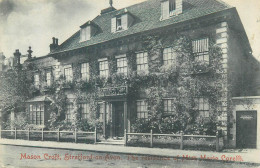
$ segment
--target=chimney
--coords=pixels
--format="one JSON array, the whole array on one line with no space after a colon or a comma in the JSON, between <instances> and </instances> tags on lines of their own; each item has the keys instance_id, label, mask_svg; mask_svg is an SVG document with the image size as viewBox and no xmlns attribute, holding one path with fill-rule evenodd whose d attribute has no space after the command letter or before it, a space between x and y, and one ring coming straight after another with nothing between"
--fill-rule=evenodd
<instances>
[{"instance_id":1,"label":"chimney","mask_svg":"<svg viewBox=\"0 0 260 168\"><path fill-rule=\"evenodd\" d=\"M19 49L16 49L15 53L14 54L14 66L19 66L20 64L20 60L21 52L20 54Z\"/></svg>"},{"instance_id":2,"label":"chimney","mask_svg":"<svg viewBox=\"0 0 260 168\"><path fill-rule=\"evenodd\" d=\"M58 47L58 38L56 38L56 44Z\"/></svg>"},{"instance_id":3,"label":"chimney","mask_svg":"<svg viewBox=\"0 0 260 168\"><path fill-rule=\"evenodd\" d=\"M52 38L53 42L54 43L50 44L50 52L53 52L58 46L58 39L57 39L54 37Z\"/></svg>"},{"instance_id":4,"label":"chimney","mask_svg":"<svg viewBox=\"0 0 260 168\"><path fill-rule=\"evenodd\" d=\"M29 50L27 50L28 54L28 59L29 61L32 57L32 52L34 51L31 50L31 46L29 46Z\"/></svg>"},{"instance_id":5,"label":"chimney","mask_svg":"<svg viewBox=\"0 0 260 168\"><path fill-rule=\"evenodd\" d=\"M104 14L117 10L113 7L113 0L109 0L109 7L102 10L101 11L101 15Z\"/></svg>"},{"instance_id":6,"label":"chimney","mask_svg":"<svg viewBox=\"0 0 260 168\"><path fill-rule=\"evenodd\" d=\"M4 70L4 61L6 57L2 54L4 53L0 53L0 72Z\"/></svg>"}]
</instances>

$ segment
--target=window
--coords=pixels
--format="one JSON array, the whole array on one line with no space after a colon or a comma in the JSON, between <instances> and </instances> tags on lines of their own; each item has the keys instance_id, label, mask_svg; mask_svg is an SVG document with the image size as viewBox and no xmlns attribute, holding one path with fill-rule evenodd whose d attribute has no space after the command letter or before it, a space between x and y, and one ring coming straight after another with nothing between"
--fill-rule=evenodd
<instances>
[{"instance_id":1,"label":"window","mask_svg":"<svg viewBox=\"0 0 260 168\"><path fill-rule=\"evenodd\" d=\"M100 76L103 77L107 78L109 75L108 61L107 60L103 60L99 62L99 64Z\"/></svg>"},{"instance_id":2,"label":"window","mask_svg":"<svg viewBox=\"0 0 260 168\"><path fill-rule=\"evenodd\" d=\"M169 11L172 12L175 10L176 10L176 0L169 0Z\"/></svg>"},{"instance_id":3,"label":"window","mask_svg":"<svg viewBox=\"0 0 260 168\"><path fill-rule=\"evenodd\" d=\"M201 98L196 98L194 99L195 103L195 109L199 111L199 113L200 117L204 118L208 118L209 116L209 110L210 106L209 105L208 98L200 97Z\"/></svg>"},{"instance_id":4,"label":"window","mask_svg":"<svg viewBox=\"0 0 260 168\"><path fill-rule=\"evenodd\" d=\"M194 56L194 61L199 62L203 62L207 64L209 64L209 42L208 38L202 38L204 39L194 40L192 42L192 49Z\"/></svg>"},{"instance_id":5,"label":"window","mask_svg":"<svg viewBox=\"0 0 260 168\"><path fill-rule=\"evenodd\" d=\"M44 105L42 104L31 104L29 108L30 122L32 124L39 125L43 125L44 123Z\"/></svg>"},{"instance_id":6,"label":"window","mask_svg":"<svg viewBox=\"0 0 260 168\"><path fill-rule=\"evenodd\" d=\"M83 28L80 30L80 40L81 42L84 41L90 40L91 34L91 28L92 27L88 26Z\"/></svg>"},{"instance_id":7,"label":"window","mask_svg":"<svg viewBox=\"0 0 260 168\"><path fill-rule=\"evenodd\" d=\"M117 58L117 73L121 73L122 74L127 75L128 72L127 61L126 57L122 57L120 58L121 57Z\"/></svg>"},{"instance_id":8,"label":"window","mask_svg":"<svg viewBox=\"0 0 260 168\"><path fill-rule=\"evenodd\" d=\"M72 68L71 67L69 68L65 68L64 71L65 80L68 81L72 81L73 76L72 73Z\"/></svg>"},{"instance_id":9,"label":"window","mask_svg":"<svg viewBox=\"0 0 260 168\"><path fill-rule=\"evenodd\" d=\"M39 88L39 74L35 74L34 77L34 84L36 88Z\"/></svg>"},{"instance_id":10,"label":"window","mask_svg":"<svg viewBox=\"0 0 260 168\"><path fill-rule=\"evenodd\" d=\"M137 118L140 119L148 119L148 116L147 103L146 101L137 101Z\"/></svg>"},{"instance_id":11,"label":"window","mask_svg":"<svg viewBox=\"0 0 260 168\"><path fill-rule=\"evenodd\" d=\"M121 17L122 16L116 18L116 29L117 31L122 30L122 21Z\"/></svg>"},{"instance_id":12,"label":"window","mask_svg":"<svg viewBox=\"0 0 260 168\"><path fill-rule=\"evenodd\" d=\"M175 99L165 99L163 100L164 108L164 114L172 114L176 113L176 109L174 103Z\"/></svg>"},{"instance_id":13,"label":"window","mask_svg":"<svg viewBox=\"0 0 260 168\"><path fill-rule=\"evenodd\" d=\"M89 80L90 77L89 72L89 63L85 63L81 64L81 78L84 80Z\"/></svg>"},{"instance_id":14,"label":"window","mask_svg":"<svg viewBox=\"0 0 260 168\"><path fill-rule=\"evenodd\" d=\"M148 56L147 52L141 52L143 53L138 53L136 57L137 67L137 73L144 72L146 72L147 74L148 70Z\"/></svg>"},{"instance_id":15,"label":"window","mask_svg":"<svg viewBox=\"0 0 260 168\"><path fill-rule=\"evenodd\" d=\"M70 104L67 104L66 119L67 122L72 122L73 120L73 103L68 103Z\"/></svg>"},{"instance_id":16,"label":"window","mask_svg":"<svg viewBox=\"0 0 260 168\"><path fill-rule=\"evenodd\" d=\"M88 119L90 114L90 109L89 104L85 103L84 103L80 105L81 109L81 119Z\"/></svg>"},{"instance_id":17,"label":"window","mask_svg":"<svg viewBox=\"0 0 260 168\"><path fill-rule=\"evenodd\" d=\"M165 48L163 51L163 65L176 65L176 57L175 53L174 53L172 48Z\"/></svg>"},{"instance_id":18,"label":"window","mask_svg":"<svg viewBox=\"0 0 260 168\"><path fill-rule=\"evenodd\" d=\"M46 82L47 86L50 86L51 84L51 72L47 72L46 75Z\"/></svg>"}]
</instances>

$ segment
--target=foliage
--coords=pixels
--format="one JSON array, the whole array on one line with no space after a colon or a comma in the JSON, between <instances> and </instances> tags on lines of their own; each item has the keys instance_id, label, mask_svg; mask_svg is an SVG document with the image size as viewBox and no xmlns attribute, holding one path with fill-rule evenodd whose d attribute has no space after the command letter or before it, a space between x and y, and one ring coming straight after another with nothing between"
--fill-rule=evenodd
<instances>
[{"instance_id":1,"label":"foliage","mask_svg":"<svg viewBox=\"0 0 260 168\"><path fill-rule=\"evenodd\" d=\"M28 77L26 71L19 69L17 70L11 70L5 73L2 73L0 78L0 102L1 100L0 108L4 113L3 115L12 111L18 112L23 111L25 111L25 106L24 101L32 97L32 92L31 87L32 81L30 77Z\"/></svg>"}]
</instances>

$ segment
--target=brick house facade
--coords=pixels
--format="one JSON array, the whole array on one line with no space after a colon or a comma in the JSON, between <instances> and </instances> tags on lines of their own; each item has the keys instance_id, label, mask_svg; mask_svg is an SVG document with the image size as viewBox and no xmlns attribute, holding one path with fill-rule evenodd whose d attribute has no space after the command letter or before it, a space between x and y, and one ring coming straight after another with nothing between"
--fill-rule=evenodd
<instances>
[{"instance_id":1,"label":"brick house facade","mask_svg":"<svg viewBox=\"0 0 260 168\"><path fill-rule=\"evenodd\" d=\"M198 117L206 120L217 113L217 130L222 130L226 146L233 146L234 133L232 129L232 122L234 117L232 113L231 97L252 95L255 91L251 87L257 62L252 55L250 45L245 31L237 13L236 9L222 2L215 0L150 0L119 10L112 7L102 10L100 15L80 26L80 30L74 34L60 45L57 39L53 38L53 42L50 46L50 53L43 57L28 59L23 65L33 65L30 71L33 75L35 90L34 97L26 101L28 113L32 124L44 126L50 117L50 106L54 94L62 90L68 99L64 120L68 122L76 122L75 108L80 111L80 118L98 120L103 124L103 133L105 137L122 137L124 130L131 131L131 127L137 119L149 119L152 106L148 99L151 91L149 84L143 83L134 88L129 85L128 79L143 79L150 75L156 74L159 79L164 73L160 67L170 66L171 70L178 69L180 74L186 73L178 58L181 54L176 50L182 46L176 46L175 41L183 37L188 37L190 52L187 66L194 68L193 63L202 63L206 68L212 64L212 56L210 48L214 46L221 48L221 58L218 63L221 71L216 73L221 75L220 94L214 103L204 94L193 95L190 109L195 109L198 113ZM174 80L181 76L176 75L172 83L162 84L165 92L161 95L162 117L171 116L176 110L174 105L180 86L175 87ZM197 76L207 77L208 73L201 68L198 73L187 74L193 78ZM51 93L51 87L54 83L63 86ZM212 110L212 106L217 106L216 111ZM79 89L75 86L82 84ZM153 87L159 83L154 82ZM191 82L192 86L197 84ZM93 92L98 93L96 97Z\"/></svg>"}]
</instances>

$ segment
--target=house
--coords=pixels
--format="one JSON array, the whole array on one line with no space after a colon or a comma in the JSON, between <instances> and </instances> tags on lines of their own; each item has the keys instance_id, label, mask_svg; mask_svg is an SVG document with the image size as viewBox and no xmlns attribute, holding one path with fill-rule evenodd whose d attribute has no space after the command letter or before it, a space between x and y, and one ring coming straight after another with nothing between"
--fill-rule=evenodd
<instances>
[{"instance_id":1,"label":"house","mask_svg":"<svg viewBox=\"0 0 260 168\"><path fill-rule=\"evenodd\" d=\"M137 121L148 122L160 130L164 129L169 132L177 132L183 130L193 133L198 129L206 129L210 132L220 130L225 139L225 147L259 148L260 144L256 144L256 136L260 137L259 128L255 134L249 142L242 138L248 136L247 132L242 130L239 134L240 140L246 143L239 144L236 140L237 133L233 130L237 125L232 104L232 97L250 96L256 92L252 88L255 73L255 69L258 65L252 54L251 48L246 34L236 9L219 0L148 0L141 3L118 10L113 7L110 0L110 7L103 9L97 17L81 25L78 31L60 45L58 43L58 39L54 38L48 55L36 58L31 57L31 48L28 52L28 58L23 66L30 66L30 73L34 79L33 97L26 101L30 122L36 125L45 126L50 118L63 120L74 125L81 121L86 122L94 121L102 125L102 133L105 138L123 137L125 130L130 132ZM165 128L161 125L157 127L156 121L166 119L175 120L176 128ZM60 106L54 110L52 106L54 103L62 104L67 107ZM212 127L206 128L205 124L211 121ZM55 115L50 113L56 110Z\"/></svg>"}]
</instances>

